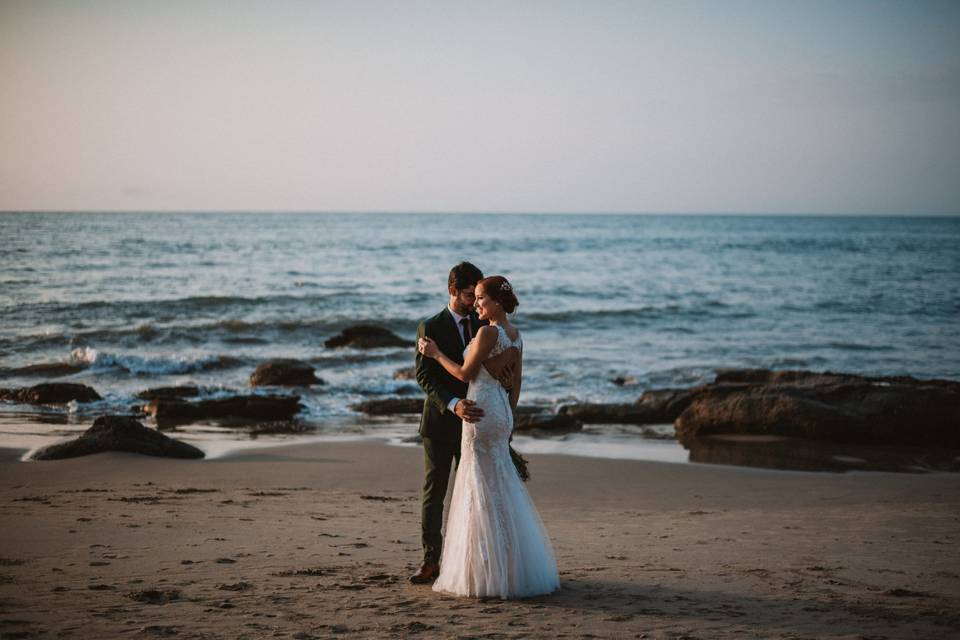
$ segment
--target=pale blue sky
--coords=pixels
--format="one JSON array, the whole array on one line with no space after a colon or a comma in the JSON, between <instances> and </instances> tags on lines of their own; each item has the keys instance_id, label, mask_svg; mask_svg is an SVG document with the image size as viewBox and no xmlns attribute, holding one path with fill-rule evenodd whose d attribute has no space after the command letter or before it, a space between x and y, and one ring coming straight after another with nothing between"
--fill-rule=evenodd
<instances>
[{"instance_id":1,"label":"pale blue sky","mask_svg":"<svg viewBox=\"0 0 960 640\"><path fill-rule=\"evenodd\" d=\"M959 214L960 208L960 3L907 1L495 2L28 2L0 1L0 210L536 211Z\"/></svg>"}]
</instances>

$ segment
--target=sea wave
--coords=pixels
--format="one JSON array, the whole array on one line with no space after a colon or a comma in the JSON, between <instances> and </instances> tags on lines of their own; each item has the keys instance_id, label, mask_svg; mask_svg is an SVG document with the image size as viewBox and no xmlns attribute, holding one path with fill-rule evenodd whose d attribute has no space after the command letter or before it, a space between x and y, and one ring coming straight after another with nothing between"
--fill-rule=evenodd
<instances>
[{"instance_id":1,"label":"sea wave","mask_svg":"<svg viewBox=\"0 0 960 640\"><path fill-rule=\"evenodd\" d=\"M228 313L248 312L264 308L284 308L299 307L315 309L322 308L329 301L335 301L333 308L348 308L361 301L364 295L353 288L301 295L282 294L258 296L217 295L191 296L176 298L93 300L68 303L48 301L21 304L10 310L9 320L31 323L40 318L60 318L68 322L83 320L94 321L105 312L114 320L126 318L193 317L204 314L224 315ZM368 294L374 300L375 294Z\"/></svg>"},{"instance_id":2,"label":"sea wave","mask_svg":"<svg viewBox=\"0 0 960 640\"><path fill-rule=\"evenodd\" d=\"M522 313L523 320L529 320L539 323L562 323L608 319L616 319L620 321L635 319L667 319L690 318L702 319L712 317L735 318L747 318L755 315L753 311L742 306L735 306L716 300L707 300L694 305L669 304L665 305L652 305L611 309L599 309L591 310L577 309L554 311L535 311Z\"/></svg>"},{"instance_id":3,"label":"sea wave","mask_svg":"<svg viewBox=\"0 0 960 640\"><path fill-rule=\"evenodd\" d=\"M225 355L214 355L198 357L176 356L145 356L104 352L90 347L82 347L73 350L70 355L70 362L88 366L94 370L117 369L135 375L170 375L191 373L205 371L236 368L247 363L242 359Z\"/></svg>"},{"instance_id":4,"label":"sea wave","mask_svg":"<svg viewBox=\"0 0 960 640\"><path fill-rule=\"evenodd\" d=\"M361 324L373 324L389 328L397 335L413 337L418 319L404 317L350 318L342 316L333 316L325 318L311 318L293 319L282 317L255 320L226 319L209 322L188 321L183 323L150 322L136 325L113 326L87 330L72 330L67 329L0 338L0 346L22 351L59 345L85 347L97 344L123 345L133 347L146 343L157 345L207 344L210 340L233 344L262 344L274 339L284 341L300 338L308 338L320 342L337 334L349 326Z\"/></svg>"}]
</instances>

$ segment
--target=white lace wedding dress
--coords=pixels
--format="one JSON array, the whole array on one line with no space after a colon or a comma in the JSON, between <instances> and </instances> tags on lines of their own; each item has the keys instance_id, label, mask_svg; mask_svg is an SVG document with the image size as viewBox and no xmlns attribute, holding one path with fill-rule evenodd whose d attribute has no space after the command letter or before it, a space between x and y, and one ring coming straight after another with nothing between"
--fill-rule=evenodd
<instances>
[{"instance_id":1,"label":"white lace wedding dress","mask_svg":"<svg viewBox=\"0 0 960 640\"><path fill-rule=\"evenodd\" d=\"M447 518L439 576L433 586L433 590L464 596L514 598L532 596L552 592L560 587L556 562L548 535L529 495L511 459L508 442L514 424L508 395L501 385L481 366L476 378L470 382L467 396L483 409L484 417L476 424L464 422L461 443L461 456ZM500 335L489 356L496 356L511 347L522 348L522 340L511 341L503 327L497 326Z\"/></svg>"}]
</instances>

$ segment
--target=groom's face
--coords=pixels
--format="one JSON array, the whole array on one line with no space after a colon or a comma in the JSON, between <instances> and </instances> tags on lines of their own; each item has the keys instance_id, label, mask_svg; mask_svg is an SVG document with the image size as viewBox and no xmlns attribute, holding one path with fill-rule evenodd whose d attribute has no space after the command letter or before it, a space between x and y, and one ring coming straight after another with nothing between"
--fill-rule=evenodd
<instances>
[{"instance_id":1,"label":"groom's face","mask_svg":"<svg viewBox=\"0 0 960 640\"><path fill-rule=\"evenodd\" d=\"M463 316L469 315L470 312L473 311L475 302L475 286L472 285L460 290L451 289L451 305L454 311Z\"/></svg>"}]
</instances>

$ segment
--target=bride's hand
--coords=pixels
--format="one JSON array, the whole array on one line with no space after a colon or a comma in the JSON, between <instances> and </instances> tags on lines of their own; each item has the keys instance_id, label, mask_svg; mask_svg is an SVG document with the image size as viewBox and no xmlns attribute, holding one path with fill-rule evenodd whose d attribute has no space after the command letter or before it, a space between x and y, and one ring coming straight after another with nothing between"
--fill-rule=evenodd
<instances>
[{"instance_id":1,"label":"bride's hand","mask_svg":"<svg viewBox=\"0 0 960 640\"><path fill-rule=\"evenodd\" d=\"M439 349L436 343L429 337L423 337L418 340L418 351L425 356L431 358L436 358L439 352Z\"/></svg>"}]
</instances>

